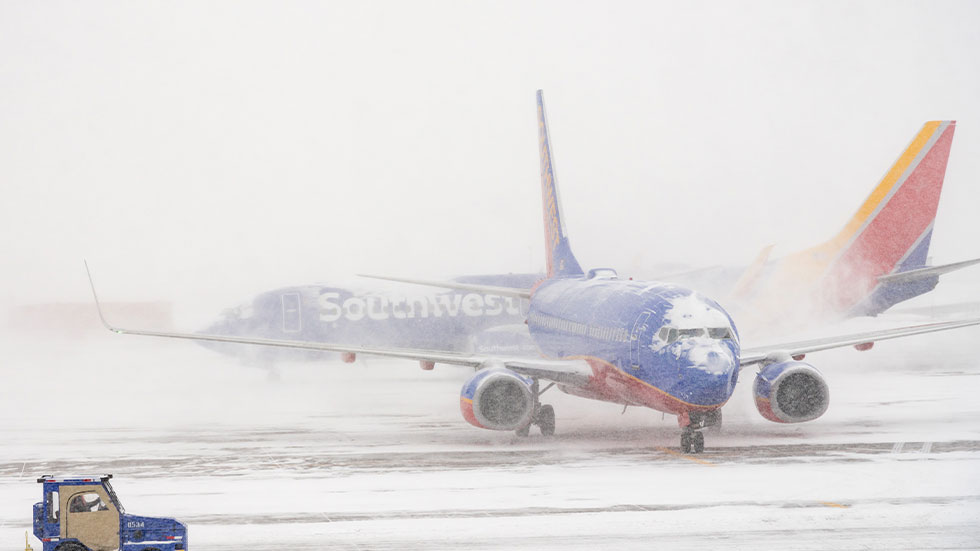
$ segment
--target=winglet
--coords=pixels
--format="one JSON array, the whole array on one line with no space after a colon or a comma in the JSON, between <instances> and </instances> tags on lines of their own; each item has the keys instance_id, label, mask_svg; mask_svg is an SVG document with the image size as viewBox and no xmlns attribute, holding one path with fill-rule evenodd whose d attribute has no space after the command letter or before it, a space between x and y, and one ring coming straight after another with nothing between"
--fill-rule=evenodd
<instances>
[{"instance_id":1,"label":"winglet","mask_svg":"<svg viewBox=\"0 0 980 551\"><path fill-rule=\"evenodd\" d=\"M537 90L537 104L541 183L542 193L547 271L547 277L571 277L583 275L583 271L571 250L562 217L562 211L554 167L552 149L546 117L542 90Z\"/></svg>"},{"instance_id":2,"label":"winglet","mask_svg":"<svg viewBox=\"0 0 980 551\"><path fill-rule=\"evenodd\" d=\"M83 260L93 296L101 322L107 330L120 334L125 332L110 325L105 318L99 301L89 267L86 260Z\"/></svg>"}]
</instances>

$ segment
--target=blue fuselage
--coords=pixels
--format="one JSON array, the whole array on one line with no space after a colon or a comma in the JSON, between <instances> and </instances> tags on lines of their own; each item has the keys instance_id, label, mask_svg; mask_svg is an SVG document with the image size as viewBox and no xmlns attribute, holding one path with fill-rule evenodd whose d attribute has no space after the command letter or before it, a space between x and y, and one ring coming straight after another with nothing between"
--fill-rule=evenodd
<instances>
[{"instance_id":1,"label":"blue fuselage","mask_svg":"<svg viewBox=\"0 0 980 551\"><path fill-rule=\"evenodd\" d=\"M579 358L587 360L594 372L592 387L584 391L564 390L594 398L634 405L641 405L673 413L717 409L729 399L737 382L739 346L738 337L731 317L715 302L684 288L668 284L607 279L570 278L545 280L535 289L530 302L528 324L532 337L545 355L556 358Z\"/></svg>"}]
</instances>

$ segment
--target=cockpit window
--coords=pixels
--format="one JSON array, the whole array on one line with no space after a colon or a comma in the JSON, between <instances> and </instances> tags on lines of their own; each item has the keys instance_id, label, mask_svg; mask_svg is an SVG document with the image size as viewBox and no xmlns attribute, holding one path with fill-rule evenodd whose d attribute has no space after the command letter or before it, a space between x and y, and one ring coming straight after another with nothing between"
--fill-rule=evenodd
<instances>
[{"instance_id":1,"label":"cockpit window","mask_svg":"<svg viewBox=\"0 0 980 551\"><path fill-rule=\"evenodd\" d=\"M708 331L710 338L714 339L723 340L733 339L731 329L727 327L722 328L709 328Z\"/></svg>"},{"instance_id":2,"label":"cockpit window","mask_svg":"<svg viewBox=\"0 0 980 551\"><path fill-rule=\"evenodd\" d=\"M662 327L658 333L659 340L670 344L682 339L700 337L707 337L717 340L724 340L733 338L731 329L729 327L715 328L696 328L680 329L668 327Z\"/></svg>"}]
</instances>

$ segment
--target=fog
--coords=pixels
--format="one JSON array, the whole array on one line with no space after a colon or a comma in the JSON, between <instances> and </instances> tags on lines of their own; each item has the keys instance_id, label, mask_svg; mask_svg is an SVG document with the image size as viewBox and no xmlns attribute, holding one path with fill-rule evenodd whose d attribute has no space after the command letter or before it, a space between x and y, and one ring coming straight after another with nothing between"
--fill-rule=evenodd
<instances>
[{"instance_id":1,"label":"fog","mask_svg":"<svg viewBox=\"0 0 980 551\"><path fill-rule=\"evenodd\" d=\"M611 266L627 274L655 275L662 265L746 264L766 244L776 243L775 257L826 238L839 229L926 120L952 118L958 121L931 252L936 263L979 257L975 214L980 164L979 6L971 2L868 2L616 3L514 2L342 3L174 2L132 3L4 2L0 8L0 226L1 304L89 300L82 259L87 257L106 300L167 300L180 307L230 305L269 287L349 278L359 271L418 277L537 270L543 265L534 90L545 90L568 231L579 259L587 266Z\"/></svg>"},{"instance_id":2,"label":"fog","mask_svg":"<svg viewBox=\"0 0 980 551\"><path fill-rule=\"evenodd\" d=\"M840 230L926 120L958 121L930 251L934 265L980 257L980 154L980 4L973 2L281 2L8 2L0 4L0 314L6 314L0 409L0 541L19 542L40 489L31 480L42 473L115 472L122 499L136 513L175 516L190 524L195 544L208 549L321 549L328 538L343 548L649 548L651 540L675 548L755 548L763 540L782 548L842 537L841 549L971 547L977 540L980 439L975 328L879 343L867 354L844 348L815 357L834 390L826 417L796 426L768 422L757 413L747 372L701 459L679 455L674 416L549 392L558 412L558 436L527 438L469 427L459 415L459 387L471 372L446 366L424 373L408 362L359 357L355 364L291 363L272 381L268 373L188 343L113 336L98 328L82 261L87 258L103 299L161 321L181 330L199 330L224 309L274 287L324 282L376 288L357 272L421 278L544 269L534 91L544 89L567 230L583 267L613 267L626 276L650 277L697 267L747 264L769 243L776 258L826 239ZM902 306L915 307L979 300L980 266L944 276L937 291ZM848 321L840 332L922 322L918 315L891 311L886 319Z\"/></svg>"}]
</instances>

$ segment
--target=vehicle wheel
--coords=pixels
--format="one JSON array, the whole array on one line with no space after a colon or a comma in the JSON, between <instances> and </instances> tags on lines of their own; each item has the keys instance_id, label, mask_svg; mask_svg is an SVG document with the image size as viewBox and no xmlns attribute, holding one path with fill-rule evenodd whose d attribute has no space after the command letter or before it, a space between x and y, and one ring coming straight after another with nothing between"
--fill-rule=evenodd
<instances>
[{"instance_id":1,"label":"vehicle wheel","mask_svg":"<svg viewBox=\"0 0 980 551\"><path fill-rule=\"evenodd\" d=\"M524 426L517 429L516 428L515 434L520 437L525 437L529 436L530 428L530 424L528 424Z\"/></svg>"},{"instance_id":2,"label":"vehicle wheel","mask_svg":"<svg viewBox=\"0 0 980 551\"><path fill-rule=\"evenodd\" d=\"M692 443L693 453L702 453L704 450L704 435L700 432L694 432L691 439Z\"/></svg>"},{"instance_id":3,"label":"vehicle wheel","mask_svg":"<svg viewBox=\"0 0 980 551\"><path fill-rule=\"evenodd\" d=\"M537 423L543 436L553 436L555 432L555 415L553 407L550 405L542 405L538 413Z\"/></svg>"},{"instance_id":4,"label":"vehicle wheel","mask_svg":"<svg viewBox=\"0 0 980 551\"><path fill-rule=\"evenodd\" d=\"M55 548L55 551L88 551L87 547L79 543L73 542L69 542L62 544Z\"/></svg>"},{"instance_id":5,"label":"vehicle wheel","mask_svg":"<svg viewBox=\"0 0 980 551\"><path fill-rule=\"evenodd\" d=\"M681 436L681 441L680 446L682 453L691 453L692 445L692 432L684 432Z\"/></svg>"}]
</instances>

